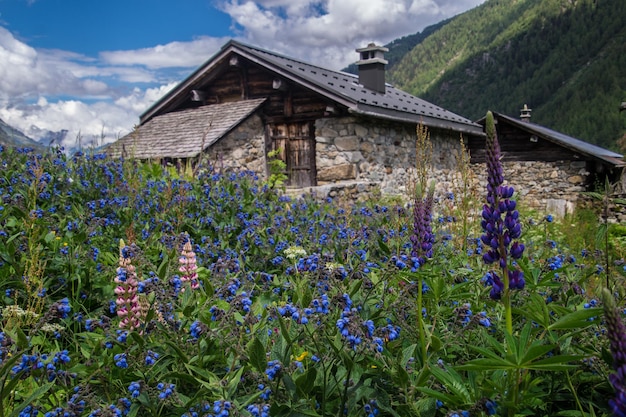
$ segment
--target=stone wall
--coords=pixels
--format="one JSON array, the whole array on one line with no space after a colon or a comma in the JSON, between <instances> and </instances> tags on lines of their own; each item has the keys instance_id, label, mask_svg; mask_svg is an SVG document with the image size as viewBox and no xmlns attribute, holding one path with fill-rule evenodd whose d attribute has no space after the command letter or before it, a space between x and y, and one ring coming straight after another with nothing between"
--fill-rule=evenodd
<instances>
[{"instance_id":1,"label":"stone wall","mask_svg":"<svg viewBox=\"0 0 626 417\"><path fill-rule=\"evenodd\" d=\"M520 200L525 206L550 213L558 217L562 217L568 213L573 213L576 205L581 196L581 192L585 191L587 179L590 174L587 170L585 161L560 161L554 162L523 161L503 163L504 174L508 184L515 188ZM481 168L485 169L484 164L480 164Z\"/></svg>"},{"instance_id":2,"label":"stone wall","mask_svg":"<svg viewBox=\"0 0 626 417\"><path fill-rule=\"evenodd\" d=\"M212 145L209 149L208 154L210 162L215 168L224 172L229 171L239 171L248 170L253 171L258 174L260 178L266 178L265 144L264 127L260 117L256 115L252 115L225 136Z\"/></svg>"},{"instance_id":3,"label":"stone wall","mask_svg":"<svg viewBox=\"0 0 626 417\"><path fill-rule=\"evenodd\" d=\"M415 177L416 153L416 135L415 126L377 121L371 121L356 117L319 119L316 123L316 160L319 184L337 184L354 181L377 184L379 195L407 197ZM548 212L559 217L572 212L583 191L589 175L584 161L564 161L552 162L525 161L503 163L507 183L515 188L518 193L520 202L527 207ZM435 181L437 197L441 198L451 192L456 193L463 188L458 165L461 154L460 140L456 133L451 134L445 131L430 130L430 138L433 146L431 163L432 175L430 179ZM480 199L486 188L486 169L484 164L471 164L470 191Z\"/></svg>"},{"instance_id":4,"label":"stone wall","mask_svg":"<svg viewBox=\"0 0 626 417\"><path fill-rule=\"evenodd\" d=\"M330 198L339 205L348 207L355 203L364 203L370 201L375 201L381 197L380 189L378 184L373 182L354 181L345 181L323 185L298 189L286 189L286 195L296 198L306 195L310 195L319 201L326 201Z\"/></svg>"},{"instance_id":5,"label":"stone wall","mask_svg":"<svg viewBox=\"0 0 626 417\"><path fill-rule=\"evenodd\" d=\"M377 121L373 122L362 118L352 117L320 119L316 123L316 163L319 185L353 180L376 183L383 194L406 195L415 178L416 154L416 133L414 125ZM432 165L438 178L442 180L442 171L453 171L460 152L459 137L452 138L440 132L430 131L433 146Z\"/></svg>"},{"instance_id":6,"label":"stone wall","mask_svg":"<svg viewBox=\"0 0 626 417\"><path fill-rule=\"evenodd\" d=\"M407 199L415 178L416 154L416 136L415 127L411 125L369 120L358 117L327 118L316 121L316 162L318 186L299 190L292 190L291 194L312 193L322 199L329 198L349 202L361 202L386 196ZM549 162L526 161L503 163L506 183L516 188L520 201L524 206L562 216L573 211L589 175L584 161L569 161ZM218 170L252 170L262 178L267 178L266 167L264 127L260 117L253 115L210 148L209 158ZM461 154L460 140L456 133L451 134L444 131L430 130L430 137L432 145L431 178L436 183L436 197L443 198L450 192L458 194L462 184L457 162ZM470 190L477 199L481 200L486 188L486 169L484 164L472 164L470 174Z\"/></svg>"}]
</instances>

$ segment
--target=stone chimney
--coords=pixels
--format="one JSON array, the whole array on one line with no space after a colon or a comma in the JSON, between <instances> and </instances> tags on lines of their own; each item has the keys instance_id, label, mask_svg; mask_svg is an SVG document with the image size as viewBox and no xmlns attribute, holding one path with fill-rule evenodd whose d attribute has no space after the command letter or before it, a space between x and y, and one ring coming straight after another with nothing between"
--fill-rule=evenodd
<instances>
[{"instance_id":1,"label":"stone chimney","mask_svg":"<svg viewBox=\"0 0 626 417\"><path fill-rule=\"evenodd\" d=\"M532 109L528 108L527 104L524 104L523 108L520 111L520 117L521 121L526 122L530 122L531 115Z\"/></svg>"},{"instance_id":2,"label":"stone chimney","mask_svg":"<svg viewBox=\"0 0 626 417\"><path fill-rule=\"evenodd\" d=\"M366 88L385 95L385 65L389 62L384 59L384 53L389 51L387 47L377 46L373 43L370 43L367 47L356 49L356 50L360 55L360 60L356 62L358 68L359 82L362 85Z\"/></svg>"}]
</instances>

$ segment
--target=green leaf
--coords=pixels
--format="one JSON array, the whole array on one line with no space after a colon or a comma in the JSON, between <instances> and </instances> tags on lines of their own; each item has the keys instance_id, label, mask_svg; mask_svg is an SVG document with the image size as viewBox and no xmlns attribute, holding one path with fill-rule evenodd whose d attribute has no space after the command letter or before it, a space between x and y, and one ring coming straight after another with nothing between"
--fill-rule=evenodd
<instances>
[{"instance_id":1,"label":"green leaf","mask_svg":"<svg viewBox=\"0 0 626 417\"><path fill-rule=\"evenodd\" d=\"M581 417L581 411L579 410L561 410L563 411L558 411L555 415L555 416L564 417ZM586 413L582 413L582 417L586 417L591 415L590 414L585 412Z\"/></svg>"},{"instance_id":2,"label":"green leaf","mask_svg":"<svg viewBox=\"0 0 626 417\"><path fill-rule=\"evenodd\" d=\"M12 236L7 240L6 239L6 244L8 244L14 240L15 239L23 235L22 234L21 232L16 234L15 234Z\"/></svg>"},{"instance_id":3,"label":"green leaf","mask_svg":"<svg viewBox=\"0 0 626 417\"><path fill-rule=\"evenodd\" d=\"M23 409L28 405L31 405L36 400L44 395L51 387L55 385L52 381L51 383L47 383L35 389L29 397L24 400L21 404L17 406L9 416L10 417L14 417L18 416Z\"/></svg>"},{"instance_id":4,"label":"green leaf","mask_svg":"<svg viewBox=\"0 0 626 417\"><path fill-rule=\"evenodd\" d=\"M267 367L266 350L262 343L259 339L255 337L249 344L248 349L248 357L249 355L251 365L258 371L261 373L263 373Z\"/></svg>"},{"instance_id":5,"label":"green leaf","mask_svg":"<svg viewBox=\"0 0 626 417\"><path fill-rule=\"evenodd\" d=\"M167 343L166 344L174 350L178 356L181 361L185 363L189 363L189 360L187 356L180 348L177 344L169 340L165 342Z\"/></svg>"},{"instance_id":6,"label":"green leaf","mask_svg":"<svg viewBox=\"0 0 626 417\"><path fill-rule=\"evenodd\" d=\"M570 364L566 364L569 362L579 361L584 357L577 355L557 355L548 358L536 361L528 365L525 369L530 369L552 371L562 371L567 369L576 367L578 365Z\"/></svg>"},{"instance_id":7,"label":"green leaf","mask_svg":"<svg viewBox=\"0 0 626 417\"><path fill-rule=\"evenodd\" d=\"M296 380L295 383L301 395L305 396L312 391L315 386L315 383L317 375L317 371L315 367L311 367L306 370L304 374L299 376Z\"/></svg>"},{"instance_id":8,"label":"green leaf","mask_svg":"<svg viewBox=\"0 0 626 417\"><path fill-rule=\"evenodd\" d=\"M29 347L29 343L28 338L21 328L17 328L16 331L18 348L23 350L28 348Z\"/></svg>"},{"instance_id":9,"label":"green leaf","mask_svg":"<svg viewBox=\"0 0 626 417\"><path fill-rule=\"evenodd\" d=\"M244 368L243 366L238 369L230 379L230 380L227 387L228 388L229 396L234 397L237 390L237 388L241 382L241 380L245 367Z\"/></svg>"},{"instance_id":10,"label":"green leaf","mask_svg":"<svg viewBox=\"0 0 626 417\"><path fill-rule=\"evenodd\" d=\"M455 402L454 397L441 391L436 390L425 387L419 386L415 388L421 392L429 396L440 400L444 403L450 405L455 405L456 401Z\"/></svg>"},{"instance_id":11,"label":"green leaf","mask_svg":"<svg viewBox=\"0 0 626 417\"><path fill-rule=\"evenodd\" d=\"M548 326L548 330L583 328L596 323L593 321L589 321L590 318L597 317L602 315L602 308L588 308L575 311L565 316Z\"/></svg>"},{"instance_id":12,"label":"green leaf","mask_svg":"<svg viewBox=\"0 0 626 417\"><path fill-rule=\"evenodd\" d=\"M517 368L516 364L510 362L503 359L494 359L480 358L469 361L463 365L457 366L454 368L463 370L486 371L499 369L504 370L511 370Z\"/></svg>"},{"instance_id":13,"label":"green leaf","mask_svg":"<svg viewBox=\"0 0 626 417\"><path fill-rule=\"evenodd\" d=\"M136 331L132 331L129 335L140 347L143 347L145 345L145 341L143 337L137 332Z\"/></svg>"},{"instance_id":14,"label":"green leaf","mask_svg":"<svg viewBox=\"0 0 626 417\"><path fill-rule=\"evenodd\" d=\"M544 328L548 327L550 323L550 313L543 297L535 293L530 294L528 305L526 305L524 309L518 308L513 308L513 313L517 315L524 316L540 325Z\"/></svg>"},{"instance_id":15,"label":"green leaf","mask_svg":"<svg viewBox=\"0 0 626 417\"><path fill-rule=\"evenodd\" d=\"M492 351L488 349L477 346L470 345L469 348L479 353L488 358L490 358L494 360L504 360L503 358ZM506 361L509 363L511 362Z\"/></svg>"},{"instance_id":16,"label":"green leaf","mask_svg":"<svg viewBox=\"0 0 626 417\"><path fill-rule=\"evenodd\" d=\"M392 253L391 252L389 248L383 240L379 236L378 240L378 244L379 248L384 255L388 256Z\"/></svg>"},{"instance_id":17,"label":"green leaf","mask_svg":"<svg viewBox=\"0 0 626 417\"><path fill-rule=\"evenodd\" d=\"M460 375L452 368L442 369L438 367L432 367L430 370L433 375L452 393L464 404L468 404L472 402L472 398L467 388L466 383Z\"/></svg>"},{"instance_id":18,"label":"green leaf","mask_svg":"<svg viewBox=\"0 0 626 417\"><path fill-rule=\"evenodd\" d=\"M443 345L443 344L440 339L436 336L435 335L431 335L430 340L430 348L429 350L433 352L437 352L442 349Z\"/></svg>"},{"instance_id":19,"label":"green leaf","mask_svg":"<svg viewBox=\"0 0 626 417\"><path fill-rule=\"evenodd\" d=\"M288 346L291 346L292 342L292 340L289 334L285 321L281 315L277 316L281 332L281 334Z\"/></svg>"},{"instance_id":20,"label":"green leaf","mask_svg":"<svg viewBox=\"0 0 626 417\"><path fill-rule=\"evenodd\" d=\"M556 347L553 345L536 345L530 347L525 353L521 359L519 364L526 364L531 362L536 359L541 357L549 352Z\"/></svg>"},{"instance_id":21,"label":"green leaf","mask_svg":"<svg viewBox=\"0 0 626 417\"><path fill-rule=\"evenodd\" d=\"M292 376L288 373L284 372L282 374L282 381L284 385L285 388L291 397L295 397L297 393L297 389L296 385L291 377Z\"/></svg>"},{"instance_id":22,"label":"green leaf","mask_svg":"<svg viewBox=\"0 0 626 417\"><path fill-rule=\"evenodd\" d=\"M417 344L413 344L403 349L402 354L402 366L407 366L407 365L411 359L414 359L415 354L417 346Z\"/></svg>"},{"instance_id":23,"label":"green leaf","mask_svg":"<svg viewBox=\"0 0 626 417\"><path fill-rule=\"evenodd\" d=\"M161 280L165 280L167 276L167 268L169 260L168 254L164 253L163 254L163 259L157 270L157 274L158 276Z\"/></svg>"},{"instance_id":24,"label":"green leaf","mask_svg":"<svg viewBox=\"0 0 626 417\"><path fill-rule=\"evenodd\" d=\"M192 375L196 375L201 377L206 381L210 382L215 381L217 380L217 376L211 372L205 369L192 365L188 363L185 363L185 367Z\"/></svg>"},{"instance_id":25,"label":"green leaf","mask_svg":"<svg viewBox=\"0 0 626 417\"><path fill-rule=\"evenodd\" d=\"M133 403L131 406L130 410L126 416L129 417L133 417L137 416L138 412L140 408L140 404L136 403Z\"/></svg>"},{"instance_id":26,"label":"green leaf","mask_svg":"<svg viewBox=\"0 0 626 417\"><path fill-rule=\"evenodd\" d=\"M56 234L54 231L50 231L49 234L48 232L44 238L44 241L47 243L49 243L54 240L55 240L56 236Z\"/></svg>"}]
</instances>

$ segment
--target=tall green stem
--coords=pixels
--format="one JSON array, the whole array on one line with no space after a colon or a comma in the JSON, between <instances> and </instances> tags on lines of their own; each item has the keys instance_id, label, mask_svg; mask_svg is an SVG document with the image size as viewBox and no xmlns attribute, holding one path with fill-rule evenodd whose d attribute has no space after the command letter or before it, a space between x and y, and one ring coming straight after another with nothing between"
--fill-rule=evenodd
<instances>
[{"instance_id":1,"label":"tall green stem","mask_svg":"<svg viewBox=\"0 0 626 417\"><path fill-rule=\"evenodd\" d=\"M420 277L418 284L419 285L418 289L417 308L417 314L418 326L420 341L422 357L423 365L427 364L426 363L427 357L427 350L425 334L425 330L422 313L422 299L423 295L422 291L423 285L423 278Z\"/></svg>"}]
</instances>

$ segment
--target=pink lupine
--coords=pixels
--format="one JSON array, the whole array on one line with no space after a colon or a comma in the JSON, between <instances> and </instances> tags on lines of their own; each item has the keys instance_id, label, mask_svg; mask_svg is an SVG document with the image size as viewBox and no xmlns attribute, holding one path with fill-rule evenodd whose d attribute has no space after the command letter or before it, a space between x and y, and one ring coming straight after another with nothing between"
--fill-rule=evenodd
<instances>
[{"instance_id":1,"label":"pink lupine","mask_svg":"<svg viewBox=\"0 0 626 417\"><path fill-rule=\"evenodd\" d=\"M183 247L179 261L180 265L179 270L182 274L180 278L182 282L190 282L190 287L194 290L199 288L199 284L197 272L197 265L195 252L192 249L191 243L188 239Z\"/></svg>"},{"instance_id":2,"label":"pink lupine","mask_svg":"<svg viewBox=\"0 0 626 417\"><path fill-rule=\"evenodd\" d=\"M117 269L117 274L114 280L117 285L114 291L116 295L117 316L121 319L118 327L133 330L140 327L143 314L137 291L138 284L138 280L135 268L132 264L132 254L130 248L124 246L122 241L120 252L119 266Z\"/></svg>"}]
</instances>

